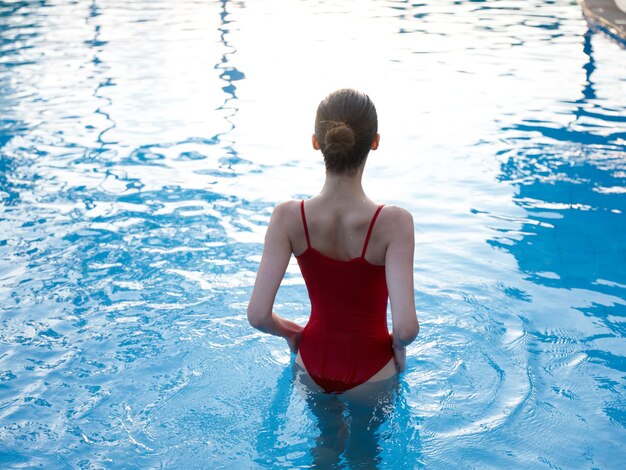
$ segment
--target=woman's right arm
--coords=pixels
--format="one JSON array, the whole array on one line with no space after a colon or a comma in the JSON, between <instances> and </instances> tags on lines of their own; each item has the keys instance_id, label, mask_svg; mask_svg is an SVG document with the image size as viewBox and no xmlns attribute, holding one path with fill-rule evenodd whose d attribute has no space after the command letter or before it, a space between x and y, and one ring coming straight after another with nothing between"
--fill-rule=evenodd
<instances>
[{"instance_id":1,"label":"woman's right arm","mask_svg":"<svg viewBox=\"0 0 626 470\"><path fill-rule=\"evenodd\" d=\"M391 307L393 328L392 333L394 352L398 368L402 372L405 366L406 346L414 341L419 331L419 326L415 308L413 274L414 240L414 232L413 219L410 213L403 209L394 207L393 212L389 214L394 219L390 222L393 228L387 250L385 262L386 270L386 277Z\"/></svg>"},{"instance_id":2,"label":"woman's right arm","mask_svg":"<svg viewBox=\"0 0 626 470\"><path fill-rule=\"evenodd\" d=\"M291 245L286 228L289 219L294 217L290 212L290 206L294 203L281 203L274 210L266 233L262 259L257 274L253 291L248 307L247 312L249 323L254 327L264 332L285 338L292 352L297 352L298 345L302 327L295 323L281 317L273 311L273 305L278 289L286 270L291 254Z\"/></svg>"}]
</instances>

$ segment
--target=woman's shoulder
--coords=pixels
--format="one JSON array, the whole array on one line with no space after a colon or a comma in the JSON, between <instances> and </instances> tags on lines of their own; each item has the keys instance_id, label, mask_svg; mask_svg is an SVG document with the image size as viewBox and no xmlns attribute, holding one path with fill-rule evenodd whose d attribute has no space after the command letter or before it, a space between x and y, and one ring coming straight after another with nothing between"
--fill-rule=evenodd
<instances>
[{"instance_id":1,"label":"woman's shoulder","mask_svg":"<svg viewBox=\"0 0 626 470\"><path fill-rule=\"evenodd\" d=\"M392 205L384 207L380 214L380 226L381 240L386 246L388 251L393 246L396 250L400 248L408 253L409 247L413 247L414 243L415 230L413 218L412 214L406 209Z\"/></svg>"},{"instance_id":2,"label":"woman's shoulder","mask_svg":"<svg viewBox=\"0 0 626 470\"><path fill-rule=\"evenodd\" d=\"M407 225L408 224L413 225L413 217L411 213L407 210L401 207L393 205L384 205L382 212L381 210L379 217L382 219L380 220L388 223L397 224Z\"/></svg>"},{"instance_id":3,"label":"woman's shoulder","mask_svg":"<svg viewBox=\"0 0 626 470\"><path fill-rule=\"evenodd\" d=\"M391 243L398 240L411 239L414 237L414 224L412 215L407 209L392 205L385 205L379 216L379 220L376 224L379 225L379 233L383 232L382 236L386 243Z\"/></svg>"},{"instance_id":4,"label":"woman's shoulder","mask_svg":"<svg viewBox=\"0 0 626 470\"><path fill-rule=\"evenodd\" d=\"M274 208L273 213L279 216L292 214L293 212L300 211L301 200L287 200L289 201L284 201L277 204Z\"/></svg>"},{"instance_id":5,"label":"woman's shoulder","mask_svg":"<svg viewBox=\"0 0 626 470\"><path fill-rule=\"evenodd\" d=\"M280 202L274 207L271 218L271 224L277 225L288 226L294 223L294 220L299 220L300 216L300 208L301 200L287 200L289 201Z\"/></svg>"}]
</instances>

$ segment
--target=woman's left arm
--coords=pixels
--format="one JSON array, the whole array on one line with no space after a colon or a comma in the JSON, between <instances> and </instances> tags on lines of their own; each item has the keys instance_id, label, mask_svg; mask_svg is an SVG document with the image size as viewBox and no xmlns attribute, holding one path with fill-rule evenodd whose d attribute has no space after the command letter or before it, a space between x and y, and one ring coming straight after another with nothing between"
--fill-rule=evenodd
<instances>
[{"instance_id":1,"label":"woman's left arm","mask_svg":"<svg viewBox=\"0 0 626 470\"><path fill-rule=\"evenodd\" d=\"M264 332L285 338L292 352L297 352L300 336L303 328L295 323L285 319L273 312L273 306L276 294L286 271L292 253L291 244L287 232L287 224L291 215L290 206L294 202L284 202L275 207L267 229L261 262L258 270L252 295L247 310L247 317L252 326Z\"/></svg>"}]
</instances>

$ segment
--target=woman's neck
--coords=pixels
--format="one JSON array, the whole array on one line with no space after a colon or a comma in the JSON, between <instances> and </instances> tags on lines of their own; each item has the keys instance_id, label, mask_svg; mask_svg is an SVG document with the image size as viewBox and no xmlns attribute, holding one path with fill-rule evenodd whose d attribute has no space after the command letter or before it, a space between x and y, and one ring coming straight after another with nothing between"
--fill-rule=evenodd
<instances>
[{"instance_id":1,"label":"woman's neck","mask_svg":"<svg viewBox=\"0 0 626 470\"><path fill-rule=\"evenodd\" d=\"M363 166L353 174L338 174L326 172L326 177L324 185L320 194L323 198L334 199L339 199L344 202L357 199L362 200L367 198L363 189L362 184Z\"/></svg>"}]
</instances>

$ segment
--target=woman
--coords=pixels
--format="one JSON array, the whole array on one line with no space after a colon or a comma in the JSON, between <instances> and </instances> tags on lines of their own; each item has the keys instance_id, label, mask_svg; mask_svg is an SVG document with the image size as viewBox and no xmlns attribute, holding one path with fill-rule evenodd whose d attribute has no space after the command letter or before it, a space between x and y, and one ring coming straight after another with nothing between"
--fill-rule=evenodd
<instances>
[{"instance_id":1,"label":"woman","mask_svg":"<svg viewBox=\"0 0 626 470\"><path fill-rule=\"evenodd\" d=\"M322 192L307 201L289 201L276 205L267 230L263 254L248 310L249 323L261 331L285 338L292 352L297 353L296 362L324 392L337 393L361 389L365 384L386 380L404 370L407 345L415 339L419 330L414 303L413 274L414 233L412 215L399 207L377 205L365 195L361 182L365 163L370 150L377 150L379 143L376 108L368 96L353 89L342 89L331 94L322 101L318 107L312 144L315 149L322 151L326 168L326 179ZM291 254L295 255L306 283L312 307L311 316L305 328L281 317L272 311L274 299L287 267ZM387 298L391 303L393 330L389 335L386 320Z\"/></svg>"}]
</instances>

